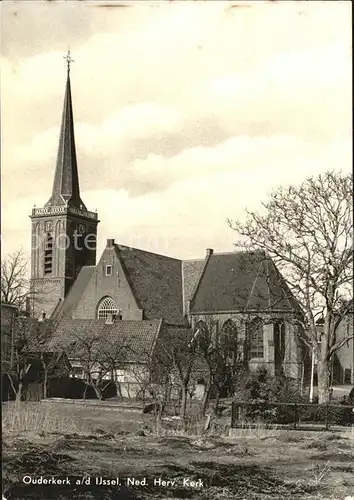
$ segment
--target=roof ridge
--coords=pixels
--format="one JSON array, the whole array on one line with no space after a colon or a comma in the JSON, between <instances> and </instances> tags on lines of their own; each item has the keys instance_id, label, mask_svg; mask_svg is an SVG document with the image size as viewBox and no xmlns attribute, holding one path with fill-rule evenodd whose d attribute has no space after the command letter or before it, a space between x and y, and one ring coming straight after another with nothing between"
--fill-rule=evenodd
<instances>
[{"instance_id":1,"label":"roof ridge","mask_svg":"<svg viewBox=\"0 0 354 500\"><path fill-rule=\"evenodd\" d=\"M119 250L126 248L130 249L131 250L135 250L139 252L141 252L159 257L168 258L166 259L174 260L180 262L182 262L182 260L174 257L170 257L170 256L157 253L148 251L143 249L138 248L126 245L123 245L118 243L114 243L115 248L116 247L118 247Z\"/></svg>"},{"instance_id":2,"label":"roof ridge","mask_svg":"<svg viewBox=\"0 0 354 500\"><path fill-rule=\"evenodd\" d=\"M76 291L78 284L84 275L85 274L85 270L89 269L93 269L98 266L93 265L91 266L83 266L80 270L67 294L64 298L60 303L60 307L57 311L57 315L56 318L60 320L63 314L66 314L71 312L81 298L81 296L77 297L76 295ZM88 283L87 282L83 291L86 290ZM92 274L89 277L91 280ZM69 310L66 309L69 307Z\"/></svg>"},{"instance_id":3,"label":"roof ridge","mask_svg":"<svg viewBox=\"0 0 354 500\"><path fill-rule=\"evenodd\" d=\"M213 255L213 253L207 253L206 257L204 259L203 267L199 275L199 278L196 284L193 292L190 298L190 304L192 304L193 303L195 299L200 286L200 284L205 274L206 269Z\"/></svg>"},{"instance_id":4,"label":"roof ridge","mask_svg":"<svg viewBox=\"0 0 354 500\"><path fill-rule=\"evenodd\" d=\"M262 262L260 262L258 266L256 275L253 282L250 292L249 297L248 297L245 309L247 311L249 304L253 295L254 290L256 285L256 283L259 277L260 269L262 265Z\"/></svg>"},{"instance_id":5,"label":"roof ridge","mask_svg":"<svg viewBox=\"0 0 354 500\"><path fill-rule=\"evenodd\" d=\"M237 251L227 252L214 252L213 255L228 255L245 254L243 255L250 254L264 254L264 251L262 250L235 250Z\"/></svg>"},{"instance_id":6,"label":"roof ridge","mask_svg":"<svg viewBox=\"0 0 354 500\"><path fill-rule=\"evenodd\" d=\"M121 246L115 242L113 247L115 251L117 257L120 263L125 277L136 304L137 308L143 311L144 315L144 311L141 303L139 299L133 282L129 273L123 256L122 257L122 253Z\"/></svg>"}]
</instances>

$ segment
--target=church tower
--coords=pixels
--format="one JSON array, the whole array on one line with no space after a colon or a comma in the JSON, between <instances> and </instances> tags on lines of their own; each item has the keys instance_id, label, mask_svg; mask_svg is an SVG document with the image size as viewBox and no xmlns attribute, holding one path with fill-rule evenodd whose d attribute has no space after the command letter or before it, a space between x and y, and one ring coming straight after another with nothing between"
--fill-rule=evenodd
<instances>
[{"instance_id":1,"label":"church tower","mask_svg":"<svg viewBox=\"0 0 354 500\"><path fill-rule=\"evenodd\" d=\"M52 316L68 292L83 266L96 265L96 245L98 220L97 213L88 211L80 196L79 182L76 153L70 77L70 65L72 61L69 51L66 57L67 63L67 76L57 158L52 191L50 198L43 208L33 208L31 216L32 226L31 272L31 284L32 306L35 316L43 310L46 314L46 318Z\"/></svg>"}]
</instances>

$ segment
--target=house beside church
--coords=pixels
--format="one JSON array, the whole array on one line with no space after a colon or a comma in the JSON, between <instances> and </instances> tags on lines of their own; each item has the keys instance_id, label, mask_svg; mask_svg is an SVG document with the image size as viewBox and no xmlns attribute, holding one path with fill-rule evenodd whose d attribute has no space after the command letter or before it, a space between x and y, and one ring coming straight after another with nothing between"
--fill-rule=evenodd
<instances>
[{"instance_id":1,"label":"house beside church","mask_svg":"<svg viewBox=\"0 0 354 500\"><path fill-rule=\"evenodd\" d=\"M353 300L351 300L349 304L346 312L341 320L336 332L336 337L337 341L346 340L343 345L334 355L332 373L332 378L334 383L347 385L349 384L354 385L354 342L353 338L354 330L354 323L353 319L354 313L354 309Z\"/></svg>"},{"instance_id":2,"label":"house beside church","mask_svg":"<svg viewBox=\"0 0 354 500\"><path fill-rule=\"evenodd\" d=\"M176 337L180 328L194 328L202 323L215 330L216 335L226 329L239 338L250 369L263 365L273 374L284 374L289 377L299 378L303 369L302 346L293 319L299 312L299 307L278 270L268 255L261 251L250 253L240 252L216 253L208 249L204 258L197 260L182 260L126 246L110 237L102 254L96 263L96 249L98 214L87 209L81 197L79 186L70 77L70 66L68 66L64 103L52 192L44 207L34 207L30 216L32 225L31 273L32 309L34 317L44 314L58 323L55 343L66 342L78 331L82 335L88 332L110 338L124 338L151 349L164 328L175 328ZM73 366L75 366L75 353L69 349L67 353ZM123 381L126 374L120 366L119 375ZM78 374L82 367L76 365L75 369Z\"/></svg>"},{"instance_id":3,"label":"house beside church","mask_svg":"<svg viewBox=\"0 0 354 500\"><path fill-rule=\"evenodd\" d=\"M18 313L18 308L14 305L1 303L1 358L2 366L4 362L8 362L12 359L13 340L15 325L16 318Z\"/></svg>"},{"instance_id":4,"label":"house beside church","mask_svg":"<svg viewBox=\"0 0 354 500\"><path fill-rule=\"evenodd\" d=\"M354 342L353 338L354 332L354 326L353 315L354 311L353 300L348 300L342 307L338 314L338 322L335 334L335 342L342 344L340 348L334 352L331 362L331 377L332 385L354 385ZM323 318L318 323L319 329L323 328ZM315 370L317 371L317 364L316 362Z\"/></svg>"}]
</instances>

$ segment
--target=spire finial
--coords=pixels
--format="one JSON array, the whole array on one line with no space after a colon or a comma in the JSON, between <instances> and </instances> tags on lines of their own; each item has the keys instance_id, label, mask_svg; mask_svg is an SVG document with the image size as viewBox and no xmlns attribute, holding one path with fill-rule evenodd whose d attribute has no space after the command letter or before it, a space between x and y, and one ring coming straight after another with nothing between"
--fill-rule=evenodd
<instances>
[{"instance_id":1,"label":"spire finial","mask_svg":"<svg viewBox=\"0 0 354 500\"><path fill-rule=\"evenodd\" d=\"M70 72L70 64L74 61L71 56L70 49L68 49L68 51L66 55L62 57L66 60L67 64L67 69L68 75Z\"/></svg>"}]
</instances>

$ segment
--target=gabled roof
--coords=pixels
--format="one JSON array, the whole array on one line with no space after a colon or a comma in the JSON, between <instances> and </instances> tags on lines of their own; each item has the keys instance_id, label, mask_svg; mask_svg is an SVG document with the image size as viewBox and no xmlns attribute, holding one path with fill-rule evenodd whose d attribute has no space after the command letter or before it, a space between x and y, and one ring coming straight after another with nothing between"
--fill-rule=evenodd
<instances>
[{"instance_id":1,"label":"gabled roof","mask_svg":"<svg viewBox=\"0 0 354 500\"><path fill-rule=\"evenodd\" d=\"M107 324L104 320L92 319L63 319L59 323L56 329L55 334L48 344L46 349L55 350L64 349L70 359L75 359L80 353L84 342L95 340L98 350L101 345L99 338L107 345L126 347L129 354L127 362L142 361L146 360L147 354L152 352L162 324L161 320L126 321L122 320L116 320L111 324Z\"/></svg>"},{"instance_id":2,"label":"gabled roof","mask_svg":"<svg viewBox=\"0 0 354 500\"><path fill-rule=\"evenodd\" d=\"M253 252L237 252L222 254L214 254L210 255L192 302L191 309L192 313L231 311L291 311L299 308L297 303L270 257L260 250Z\"/></svg>"},{"instance_id":3,"label":"gabled roof","mask_svg":"<svg viewBox=\"0 0 354 500\"><path fill-rule=\"evenodd\" d=\"M132 291L139 308L144 309L144 319L164 318L168 322L174 322L179 323L183 322L182 272L181 268L182 264L180 260L130 247L115 244L115 248Z\"/></svg>"},{"instance_id":4,"label":"gabled roof","mask_svg":"<svg viewBox=\"0 0 354 500\"><path fill-rule=\"evenodd\" d=\"M93 274L97 266L85 266L81 268L81 269L77 277L64 300L55 310L52 317L59 319L65 317L71 317L72 312L77 305Z\"/></svg>"}]
</instances>

